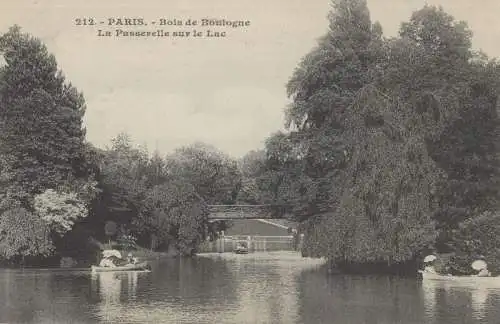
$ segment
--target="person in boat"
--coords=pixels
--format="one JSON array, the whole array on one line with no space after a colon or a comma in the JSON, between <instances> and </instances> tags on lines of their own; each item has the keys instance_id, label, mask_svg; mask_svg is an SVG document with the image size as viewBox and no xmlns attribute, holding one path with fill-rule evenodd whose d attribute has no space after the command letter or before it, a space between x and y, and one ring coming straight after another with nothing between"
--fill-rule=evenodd
<instances>
[{"instance_id":1,"label":"person in boat","mask_svg":"<svg viewBox=\"0 0 500 324\"><path fill-rule=\"evenodd\" d=\"M485 268L484 268L480 270L479 271L477 275L479 277L487 277L491 276L491 274L487 268L486 266Z\"/></svg>"},{"instance_id":2,"label":"person in boat","mask_svg":"<svg viewBox=\"0 0 500 324\"><path fill-rule=\"evenodd\" d=\"M491 274L487 268L487 264L484 260L484 256L479 256L479 259L473 262L472 261L471 267L477 272L476 276L481 277L487 277L491 276Z\"/></svg>"},{"instance_id":3,"label":"person in boat","mask_svg":"<svg viewBox=\"0 0 500 324\"><path fill-rule=\"evenodd\" d=\"M110 257L105 257L100 261L99 266L102 267L116 267L116 265Z\"/></svg>"},{"instance_id":4,"label":"person in boat","mask_svg":"<svg viewBox=\"0 0 500 324\"><path fill-rule=\"evenodd\" d=\"M133 257L132 253L128 253L127 258L128 265L129 264L136 264L138 263L138 259L135 257Z\"/></svg>"},{"instance_id":5,"label":"person in boat","mask_svg":"<svg viewBox=\"0 0 500 324\"><path fill-rule=\"evenodd\" d=\"M424 268L424 272L435 274L437 274L437 270L436 272L434 265L431 263L427 263L429 264L426 264Z\"/></svg>"},{"instance_id":6,"label":"person in boat","mask_svg":"<svg viewBox=\"0 0 500 324\"><path fill-rule=\"evenodd\" d=\"M118 256L113 254L108 254L110 255L104 255L103 258L100 263L99 266L104 267L114 267L121 266L127 263L126 260L125 260Z\"/></svg>"},{"instance_id":7,"label":"person in boat","mask_svg":"<svg viewBox=\"0 0 500 324\"><path fill-rule=\"evenodd\" d=\"M480 277L487 277L491 276L491 273L487 270L489 269L483 269L481 270L480 270L477 276Z\"/></svg>"},{"instance_id":8,"label":"person in boat","mask_svg":"<svg viewBox=\"0 0 500 324\"><path fill-rule=\"evenodd\" d=\"M243 250L247 249L247 247L245 242L238 242L237 247L238 250Z\"/></svg>"},{"instance_id":9,"label":"person in boat","mask_svg":"<svg viewBox=\"0 0 500 324\"><path fill-rule=\"evenodd\" d=\"M424 260L424 267L423 271L427 273L436 274L437 274L437 271L435 269L435 262L437 258L433 255L429 255L431 256L427 256Z\"/></svg>"}]
</instances>

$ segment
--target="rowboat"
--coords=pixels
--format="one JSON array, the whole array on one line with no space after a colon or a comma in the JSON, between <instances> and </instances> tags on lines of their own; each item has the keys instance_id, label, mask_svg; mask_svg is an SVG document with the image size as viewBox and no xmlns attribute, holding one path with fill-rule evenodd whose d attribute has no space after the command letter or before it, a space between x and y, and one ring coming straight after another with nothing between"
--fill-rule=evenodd
<instances>
[{"instance_id":1,"label":"rowboat","mask_svg":"<svg viewBox=\"0 0 500 324\"><path fill-rule=\"evenodd\" d=\"M150 270L150 266L147 262L143 262L141 263L133 264L129 264L121 266L109 267L91 266L92 273L93 272L109 272L130 271L139 271Z\"/></svg>"},{"instance_id":2,"label":"rowboat","mask_svg":"<svg viewBox=\"0 0 500 324\"><path fill-rule=\"evenodd\" d=\"M235 252L237 254L248 254L249 250L248 252L248 249L244 248L239 248L241 249L235 249L234 253Z\"/></svg>"},{"instance_id":3,"label":"rowboat","mask_svg":"<svg viewBox=\"0 0 500 324\"><path fill-rule=\"evenodd\" d=\"M500 287L500 276L482 277L475 275L465 276L461 276L443 275L419 270L419 274L420 274L423 281L443 282L456 284L472 284L470 285L485 284L491 286Z\"/></svg>"},{"instance_id":4,"label":"rowboat","mask_svg":"<svg viewBox=\"0 0 500 324\"><path fill-rule=\"evenodd\" d=\"M248 254L249 250L246 242L242 241L243 242L239 242L234 250L234 253L239 254Z\"/></svg>"}]
</instances>

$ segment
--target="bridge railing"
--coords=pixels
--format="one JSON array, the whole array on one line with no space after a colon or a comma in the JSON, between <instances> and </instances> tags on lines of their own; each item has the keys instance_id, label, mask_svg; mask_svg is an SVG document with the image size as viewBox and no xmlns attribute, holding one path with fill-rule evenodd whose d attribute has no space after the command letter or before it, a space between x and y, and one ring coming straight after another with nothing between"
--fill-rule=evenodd
<instances>
[{"instance_id":1,"label":"bridge railing","mask_svg":"<svg viewBox=\"0 0 500 324\"><path fill-rule=\"evenodd\" d=\"M202 243L199 249L200 254L201 253L230 252L234 251L238 242L247 242L250 252L263 251L292 251L300 249L300 241L296 241L295 236L265 236L255 235L249 236L239 235L237 236L225 236L215 241L207 241Z\"/></svg>"},{"instance_id":2,"label":"bridge railing","mask_svg":"<svg viewBox=\"0 0 500 324\"><path fill-rule=\"evenodd\" d=\"M289 207L284 205L209 205L208 208L209 214L209 218L212 219L224 220L225 219L272 219L285 218Z\"/></svg>"},{"instance_id":3,"label":"bridge railing","mask_svg":"<svg viewBox=\"0 0 500 324\"><path fill-rule=\"evenodd\" d=\"M292 235L286 236L269 236L255 235L250 236L250 237L252 241L257 241L278 242L288 242L294 238ZM224 236L223 239L227 240L246 241L248 238L248 236L242 235L239 235L235 236Z\"/></svg>"}]
</instances>

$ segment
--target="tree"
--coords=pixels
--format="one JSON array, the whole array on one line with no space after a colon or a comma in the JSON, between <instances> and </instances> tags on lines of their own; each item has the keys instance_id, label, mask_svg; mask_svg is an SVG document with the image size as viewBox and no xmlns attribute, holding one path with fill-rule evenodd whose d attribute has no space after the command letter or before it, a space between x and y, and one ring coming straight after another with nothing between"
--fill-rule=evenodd
<instances>
[{"instance_id":1,"label":"tree","mask_svg":"<svg viewBox=\"0 0 500 324\"><path fill-rule=\"evenodd\" d=\"M451 231L457 228L460 223L472 217L478 216L484 212L498 209L500 179L499 174L500 166L498 157L499 121L497 110L497 91L496 80L489 78L484 72L478 73L473 71L470 75L468 84L470 88L467 92L468 96L462 99L462 103L458 118L448 126L442 137L433 142L433 156L438 163L448 174L448 181L441 183L439 193L440 209L436 211L436 218L442 231L438 244L441 251L450 252L450 246L456 243Z\"/></svg>"},{"instance_id":2,"label":"tree","mask_svg":"<svg viewBox=\"0 0 500 324\"><path fill-rule=\"evenodd\" d=\"M449 75L445 71L448 66L454 66L453 62L459 62L464 63L471 59L473 55L471 48L472 42L472 34L465 21L455 21L454 17L445 12L443 8L434 6L425 5L422 9L413 12L409 21L401 24L400 33L401 38L406 38L423 47L426 53L435 60L445 64L444 66L431 66L439 69L433 73L444 73L443 77Z\"/></svg>"},{"instance_id":3,"label":"tree","mask_svg":"<svg viewBox=\"0 0 500 324\"><path fill-rule=\"evenodd\" d=\"M193 185L181 179L177 179L155 186L148 191L144 204L140 211L139 217L135 221L136 226L140 234L146 234L151 238L159 241L161 245L168 246L172 243L182 254L189 255L194 253L197 246L204 237L207 225L207 211L203 201L196 191Z\"/></svg>"},{"instance_id":4,"label":"tree","mask_svg":"<svg viewBox=\"0 0 500 324\"><path fill-rule=\"evenodd\" d=\"M0 216L0 258L10 260L16 257L37 256L46 256L51 255L54 251L54 247L50 236L50 232L47 226L38 216L33 214L21 207L14 207L4 211Z\"/></svg>"},{"instance_id":5,"label":"tree","mask_svg":"<svg viewBox=\"0 0 500 324\"><path fill-rule=\"evenodd\" d=\"M202 143L196 143L190 146L180 148L176 150L166 158L166 168L170 179L183 179L192 185L207 204L231 204L235 202L240 186L241 178L236 161L227 156L213 147Z\"/></svg>"},{"instance_id":6,"label":"tree","mask_svg":"<svg viewBox=\"0 0 500 324\"><path fill-rule=\"evenodd\" d=\"M291 131L290 140L300 152L299 159L294 157L295 164L302 168L302 185L296 184L302 196L308 196L308 201L301 202L303 206L297 210L303 220L312 215L330 210L329 204L332 196L340 199L340 194L332 186L339 171L345 164L345 146L340 139L345 127L342 123L346 111L352 104L357 92L376 77L377 65L383 56L380 25L371 23L366 1L360 0L352 1L341 0L333 2L333 9L329 15L329 32L321 38L317 46L303 58L287 85L288 94L294 100L286 112L286 121Z\"/></svg>"},{"instance_id":7,"label":"tree","mask_svg":"<svg viewBox=\"0 0 500 324\"><path fill-rule=\"evenodd\" d=\"M142 148L134 148L130 138L127 134L122 133L112 140L112 147L104 153L101 165L100 180L103 191L100 202L102 210L108 215L106 220L113 220L120 224L130 224L140 209L148 188L147 179L147 174L149 159L146 149Z\"/></svg>"},{"instance_id":8,"label":"tree","mask_svg":"<svg viewBox=\"0 0 500 324\"><path fill-rule=\"evenodd\" d=\"M53 252L54 243L45 236L51 232L37 211L62 234L67 232L74 223L71 207L63 201L66 197L78 202L77 215L83 217L87 207L97 194L94 178L96 170L88 159L88 145L85 141L85 131L82 120L85 110L85 102L81 93L66 81L55 60L41 41L21 31L19 27L14 26L6 33L0 36L0 51L6 64L0 68L0 126L2 130L0 141L0 191L2 220L0 230L6 233L16 233L18 224L31 224L37 228L27 227L26 233L18 235L20 240L3 239L7 258L14 258L18 255L46 255ZM59 196L54 192L67 192L69 196ZM14 215L20 218L14 221Z\"/></svg>"},{"instance_id":9,"label":"tree","mask_svg":"<svg viewBox=\"0 0 500 324\"><path fill-rule=\"evenodd\" d=\"M454 229L452 233L454 240L453 246L454 250L450 256L450 260L446 263L448 272L455 274L475 274L471 268L471 261L479 259L484 259L488 265L488 269L496 274L500 272L500 264L499 260L500 254L499 244L500 236L500 215L496 212L490 212L488 211L467 219L459 224L458 228Z\"/></svg>"},{"instance_id":10,"label":"tree","mask_svg":"<svg viewBox=\"0 0 500 324\"><path fill-rule=\"evenodd\" d=\"M262 190L259 186L259 179L266 171L266 152L262 149L257 151L249 151L239 162L239 168L241 175L241 187L238 193L237 202L243 204L262 204L265 198L262 196L266 194L266 189Z\"/></svg>"},{"instance_id":11,"label":"tree","mask_svg":"<svg viewBox=\"0 0 500 324\"><path fill-rule=\"evenodd\" d=\"M0 142L0 155L2 155L2 197L11 196L21 199L27 208L31 197L49 188L55 188L65 182L70 182L76 178L90 176L83 168L85 131L81 122L85 111L84 97L70 84L66 83L64 76L58 69L54 56L48 53L47 48L37 39L21 32L19 27L14 27L0 37L0 51L3 55L6 65L1 68L0 97L0 122L2 129L2 138Z\"/></svg>"},{"instance_id":12,"label":"tree","mask_svg":"<svg viewBox=\"0 0 500 324\"><path fill-rule=\"evenodd\" d=\"M80 199L76 193L72 192L67 193L63 192L59 193L52 189L47 189L46 191L34 197L34 208L38 216L56 233L62 236L72 229L73 225L78 221L88 216L88 209L85 203Z\"/></svg>"},{"instance_id":13,"label":"tree","mask_svg":"<svg viewBox=\"0 0 500 324\"><path fill-rule=\"evenodd\" d=\"M156 185L162 184L168 180L168 172L166 162L164 158L160 154L158 151L155 151L149 161L146 172L147 184L148 187L152 187Z\"/></svg>"},{"instance_id":14,"label":"tree","mask_svg":"<svg viewBox=\"0 0 500 324\"><path fill-rule=\"evenodd\" d=\"M191 255L202 238L206 237L209 227L205 203L218 204L234 203L240 186L241 176L236 162L213 147L203 144L196 144L178 149L163 159L157 151L150 157L146 148L135 148L128 134L119 134L112 142L112 147L104 152L101 157L99 177L102 193L95 210L105 215L102 220L113 220L123 229L125 234L137 237L137 244L162 249L174 246L183 254Z\"/></svg>"},{"instance_id":15,"label":"tree","mask_svg":"<svg viewBox=\"0 0 500 324\"><path fill-rule=\"evenodd\" d=\"M327 256L339 264L348 263L385 263L389 265L411 261L417 256L420 251L432 244L436 235L432 218L433 202L432 195L441 173L427 152L424 139L425 135L420 116L414 112L412 106L401 102L397 92L389 93L382 93L373 85L369 85L360 92L354 105L350 106L345 121L347 130L343 135L343 141L350 148L347 154L349 162L337 179L336 185L342 188L340 199L331 203L333 213L325 216L320 224L314 224L315 230L321 232L322 244L326 244Z\"/></svg>"},{"instance_id":16,"label":"tree","mask_svg":"<svg viewBox=\"0 0 500 324\"><path fill-rule=\"evenodd\" d=\"M446 253L451 252L463 257L467 254L469 263L474 256L464 249L459 229L464 224L475 223L474 219L499 208L499 179L500 162L498 157L499 121L498 112L499 68L498 63L489 59L484 54L474 52L471 47L472 33L465 22L458 22L441 8L426 6L413 14L409 22L403 24L400 32L401 36L420 46L425 51L425 56L413 77L414 82L412 92L417 86L422 94L424 89L433 98L437 98L440 118L446 121L441 132L428 139L428 148L432 157L448 177L439 183L436 200L439 207L433 212L439 234L436 244L438 252ZM453 268L460 268L460 264L449 264Z\"/></svg>"}]
</instances>

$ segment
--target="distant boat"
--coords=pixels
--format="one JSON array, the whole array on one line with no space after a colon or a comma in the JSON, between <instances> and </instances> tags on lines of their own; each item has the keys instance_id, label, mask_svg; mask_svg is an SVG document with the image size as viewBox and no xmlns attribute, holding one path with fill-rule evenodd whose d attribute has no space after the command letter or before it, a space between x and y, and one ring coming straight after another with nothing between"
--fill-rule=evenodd
<instances>
[{"instance_id":1,"label":"distant boat","mask_svg":"<svg viewBox=\"0 0 500 324\"><path fill-rule=\"evenodd\" d=\"M249 250L245 243L239 242L236 247L234 251L234 253L239 254L248 254L249 252Z\"/></svg>"}]
</instances>

